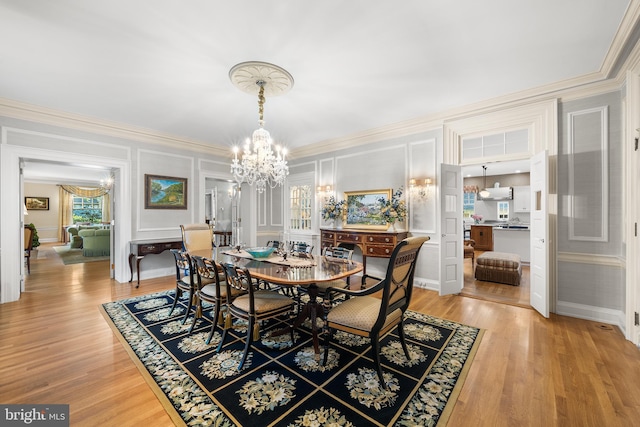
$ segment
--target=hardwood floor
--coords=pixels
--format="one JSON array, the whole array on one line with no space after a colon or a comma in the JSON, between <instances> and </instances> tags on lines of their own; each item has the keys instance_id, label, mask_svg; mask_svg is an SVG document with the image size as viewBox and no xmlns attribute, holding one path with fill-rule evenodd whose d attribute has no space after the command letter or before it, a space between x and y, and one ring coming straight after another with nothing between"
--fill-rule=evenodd
<instances>
[{"instance_id":1,"label":"hardwood floor","mask_svg":"<svg viewBox=\"0 0 640 427\"><path fill-rule=\"evenodd\" d=\"M440 297L433 291L416 289L411 309L485 329L485 334L447 426L637 426L640 419L640 351L615 328L608 325L555 315L546 320L531 309L457 296ZM0 402L5 404L22 403L70 403L71 426L129 426L138 425L169 426L173 423L97 309L102 303L174 287L173 276L142 281L139 289L128 283L120 284L108 278L107 261L64 266L48 244L44 244L39 259L32 261L31 273L26 282L26 290L19 301L0 305Z\"/></svg>"},{"instance_id":2,"label":"hardwood floor","mask_svg":"<svg viewBox=\"0 0 640 427\"><path fill-rule=\"evenodd\" d=\"M475 280L474 275L474 270L472 264L471 259L464 259L464 285L460 295L494 302L530 308L530 269L528 265L522 266L521 285L515 286L485 281ZM476 251L475 259L485 251Z\"/></svg>"}]
</instances>

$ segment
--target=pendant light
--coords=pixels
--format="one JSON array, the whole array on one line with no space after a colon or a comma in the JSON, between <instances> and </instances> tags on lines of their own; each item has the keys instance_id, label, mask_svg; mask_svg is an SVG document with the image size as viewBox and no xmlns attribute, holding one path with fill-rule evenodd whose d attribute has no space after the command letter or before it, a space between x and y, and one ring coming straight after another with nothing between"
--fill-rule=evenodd
<instances>
[{"instance_id":1,"label":"pendant light","mask_svg":"<svg viewBox=\"0 0 640 427\"><path fill-rule=\"evenodd\" d=\"M490 192L487 190L486 183L486 174L487 166L485 165L482 166L483 170L484 186L483 190L481 190L479 194L481 198L486 198L490 196Z\"/></svg>"}]
</instances>

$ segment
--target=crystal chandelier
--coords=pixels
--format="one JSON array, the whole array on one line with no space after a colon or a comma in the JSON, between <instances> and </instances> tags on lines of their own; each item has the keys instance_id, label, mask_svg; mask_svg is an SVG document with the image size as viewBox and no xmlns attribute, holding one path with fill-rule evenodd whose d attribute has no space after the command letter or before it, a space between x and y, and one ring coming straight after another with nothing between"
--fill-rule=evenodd
<instances>
[{"instance_id":1,"label":"crystal chandelier","mask_svg":"<svg viewBox=\"0 0 640 427\"><path fill-rule=\"evenodd\" d=\"M278 95L288 92L293 84L293 79L287 71L275 65L262 62L244 62L233 67L229 74L231 81L243 91L258 95L259 117L259 128L253 132L251 140L247 140L240 161L238 157L238 147L234 147L234 158L231 164L231 172L238 183L246 182L250 185L255 185L259 193L263 193L269 184L270 189L283 184L289 172L286 159L286 149L276 146L274 154L272 147L272 140L269 133L264 127L263 112L264 114L265 93L272 95Z\"/></svg>"}]
</instances>

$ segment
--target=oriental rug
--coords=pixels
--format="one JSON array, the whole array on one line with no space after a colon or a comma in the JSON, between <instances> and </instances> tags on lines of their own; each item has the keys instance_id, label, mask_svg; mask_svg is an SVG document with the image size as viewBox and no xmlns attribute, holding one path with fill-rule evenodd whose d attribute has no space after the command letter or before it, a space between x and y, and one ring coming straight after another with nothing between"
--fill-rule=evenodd
<instances>
[{"instance_id":1,"label":"oriental rug","mask_svg":"<svg viewBox=\"0 0 640 427\"><path fill-rule=\"evenodd\" d=\"M221 352L215 352L221 336L220 329L216 330L210 345L204 343L211 327L210 307L206 307L205 318L200 320L192 333L188 333L192 317L182 324L187 300L180 300L171 317L168 316L175 291L157 293L103 304L103 314L176 424L181 425L248 426L433 426L446 424L480 342L483 330L411 311L406 312L405 333L412 360L406 360L395 329L381 341L383 370L388 389L381 388L371 357L371 347L368 339L338 332L334 336L326 366L315 355L309 330L302 327L295 332L295 345L291 341L289 333L273 338L267 328L262 328L261 340L255 343L243 370L237 370L246 335L246 325L236 323Z\"/></svg>"},{"instance_id":2,"label":"oriental rug","mask_svg":"<svg viewBox=\"0 0 640 427\"><path fill-rule=\"evenodd\" d=\"M71 248L67 245L65 246L54 246L53 249L57 254L61 258L64 265L77 264L81 263L102 261L109 260L111 256L103 256L87 257L83 256L83 250L79 248Z\"/></svg>"}]
</instances>

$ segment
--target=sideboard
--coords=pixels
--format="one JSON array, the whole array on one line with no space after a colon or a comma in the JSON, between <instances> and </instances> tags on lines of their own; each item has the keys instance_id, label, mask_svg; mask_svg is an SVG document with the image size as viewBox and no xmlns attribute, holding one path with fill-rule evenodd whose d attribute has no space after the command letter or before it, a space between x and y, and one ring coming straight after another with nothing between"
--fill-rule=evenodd
<instances>
[{"instance_id":1,"label":"sideboard","mask_svg":"<svg viewBox=\"0 0 640 427\"><path fill-rule=\"evenodd\" d=\"M153 254L158 254L171 249L177 249L181 250L183 248L182 239L178 238L179 239L164 239L142 240L131 241L130 244L129 265L131 274L130 283L133 279L133 260L136 259L137 284L135 288L138 288L140 284L140 262L146 255Z\"/></svg>"},{"instance_id":2,"label":"sideboard","mask_svg":"<svg viewBox=\"0 0 640 427\"><path fill-rule=\"evenodd\" d=\"M358 247L362 252L364 270L366 273L366 257L390 258L396 244L409 236L407 231L384 231L353 229L345 229L339 230L337 229L321 228L321 244L322 248L329 246L337 246L341 243L346 244L351 244Z\"/></svg>"}]
</instances>

